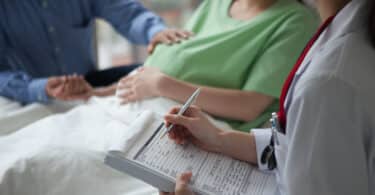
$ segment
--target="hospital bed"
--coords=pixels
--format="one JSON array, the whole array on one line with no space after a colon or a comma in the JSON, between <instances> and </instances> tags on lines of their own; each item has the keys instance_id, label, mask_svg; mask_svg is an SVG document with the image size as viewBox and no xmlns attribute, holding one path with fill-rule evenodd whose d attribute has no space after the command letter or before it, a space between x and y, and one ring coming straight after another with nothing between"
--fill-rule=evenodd
<instances>
[{"instance_id":1,"label":"hospital bed","mask_svg":"<svg viewBox=\"0 0 375 195\"><path fill-rule=\"evenodd\" d=\"M80 104L83 102L66 102L54 101L50 104L46 105L35 103L28 105L22 105L18 102L0 96L0 136L3 135L9 134L30 124L52 114L65 112L69 110L75 106Z\"/></svg>"},{"instance_id":2,"label":"hospital bed","mask_svg":"<svg viewBox=\"0 0 375 195\"><path fill-rule=\"evenodd\" d=\"M155 98L121 106L116 97L100 98L95 98L63 114L55 114L40 120L10 134L0 136L0 190L0 195L39 195L43 194L54 195L100 195L104 194L119 195L144 195L157 194L157 190L142 182L109 168L103 164L104 157L107 151L124 143L125 138L132 132L130 125L142 111L148 110L163 116L171 107L179 103L163 98ZM50 110L38 106L29 109L41 114L32 119L46 116L51 114ZM225 123L216 121L216 125L228 127ZM24 109L14 105L15 110ZM23 124L29 123L26 119Z\"/></svg>"}]
</instances>

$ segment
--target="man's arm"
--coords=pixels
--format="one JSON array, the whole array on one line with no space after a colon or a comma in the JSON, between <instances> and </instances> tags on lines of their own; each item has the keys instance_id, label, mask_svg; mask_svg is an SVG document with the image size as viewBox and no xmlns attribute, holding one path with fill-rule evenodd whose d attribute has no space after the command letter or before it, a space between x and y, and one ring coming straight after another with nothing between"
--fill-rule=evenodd
<instances>
[{"instance_id":1,"label":"man's arm","mask_svg":"<svg viewBox=\"0 0 375 195\"><path fill-rule=\"evenodd\" d=\"M40 102L44 103L48 102L49 98L46 93L46 89L47 79L34 79L30 77L30 76L23 72L2 71L4 72L0 72L0 95L23 103L27 103Z\"/></svg>"},{"instance_id":2,"label":"man's arm","mask_svg":"<svg viewBox=\"0 0 375 195\"><path fill-rule=\"evenodd\" d=\"M49 98L46 93L45 88L48 79L32 79L27 73L20 71L14 71L10 63L14 60L10 60L8 59L18 58L15 56L7 56L8 44L5 38L4 31L0 25L0 96L2 96L19 101L23 103L40 102L47 102Z\"/></svg>"},{"instance_id":3,"label":"man's arm","mask_svg":"<svg viewBox=\"0 0 375 195\"><path fill-rule=\"evenodd\" d=\"M93 12L95 16L100 17L110 22L119 32L133 43L142 44L146 44L150 43L151 39L159 32L165 29L166 27L161 18L156 15L147 9L139 2L135 0L96 0L92 2L92 6Z\"/></svg>"}]
</instances>

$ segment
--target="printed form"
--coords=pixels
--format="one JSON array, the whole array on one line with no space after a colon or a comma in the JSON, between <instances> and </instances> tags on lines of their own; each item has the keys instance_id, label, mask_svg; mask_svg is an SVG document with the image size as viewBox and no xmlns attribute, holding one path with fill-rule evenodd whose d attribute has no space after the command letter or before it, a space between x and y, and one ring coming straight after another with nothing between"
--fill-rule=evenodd
<instances>
[{"instance_id":1,"label":"printed form","mask_svg":"<svg viewBox=\"0 0 375 195\"><path fill-rule=\"evenodd\" d=\"M247 163L227 157L223 155L204 151L191 144L181 145L177 145L166 136L162 139L159 138L164 131L162 127L161 120L155 120L160 122L149 123L147 131L143 133L134 146L127 153L128 157L169 177L174 178L179 174L186 171L192 171L193 177L191 181L191 185L200 190L208 194L223 195L259 195L263 194L272 195L276 193L276 181L273 175L262 173L254 167ZM153 129L153 131L148 130Z\"/></svg>"}]
</instances>

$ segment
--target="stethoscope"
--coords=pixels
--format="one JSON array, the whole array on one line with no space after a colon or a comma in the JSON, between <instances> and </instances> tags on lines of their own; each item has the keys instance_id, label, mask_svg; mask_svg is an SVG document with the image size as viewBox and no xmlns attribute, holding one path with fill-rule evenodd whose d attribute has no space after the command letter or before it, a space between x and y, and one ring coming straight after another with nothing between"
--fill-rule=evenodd
<instances>
[{"instance_id":1,"label":"stethoscope","mask_svg":"<svg viewBox=\"0 0 375 195\"><path fill-rule=\"evenodd\" d=\"M270 142L267 146L263 151L261 157L261 163L263 164L267 164L267 168L270 170L274 170L277 166L277 162L275 154L275 144L280 145L279 140L277 136L277 132L282 132L277 113L272 113L272 117L270 120L272 126L271 127L272 134L271 137Z\"/></svg>"}]
</instances>

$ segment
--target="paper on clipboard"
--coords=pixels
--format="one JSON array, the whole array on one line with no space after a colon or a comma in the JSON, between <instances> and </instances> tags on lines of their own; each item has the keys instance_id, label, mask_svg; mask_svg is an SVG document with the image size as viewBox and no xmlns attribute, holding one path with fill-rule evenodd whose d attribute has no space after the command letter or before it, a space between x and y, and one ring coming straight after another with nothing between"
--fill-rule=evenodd
<instances>
[{"instance_id":1,"label":"paper on clipboard","mask_svg":"<svg viewBox=\"0 0 375 195\"><path fill-rule=\"evenodd\" d=\"M204 194L227 195L231 194L248 195L270 195L276 193L276 182L274 176L260 172L254 167L245 162L233 159L220 154L211 153L200 149L191 144L188 144L183 146L177 145L167 138L159 139L159 136L164 132L159 127L162 122L161 117L147 113L143 113L136 122L140 123L140 120L148 120L147 124L138 128L143 128L131 144L122 151L112 151L107 155L106 164L118 170L129 174L146 182L155 187L164 191L173 191L175 179L178 174L187 171L192 171L193 175L190 185L193 190L199 194Z\"/></svg>"}]
</instances>

